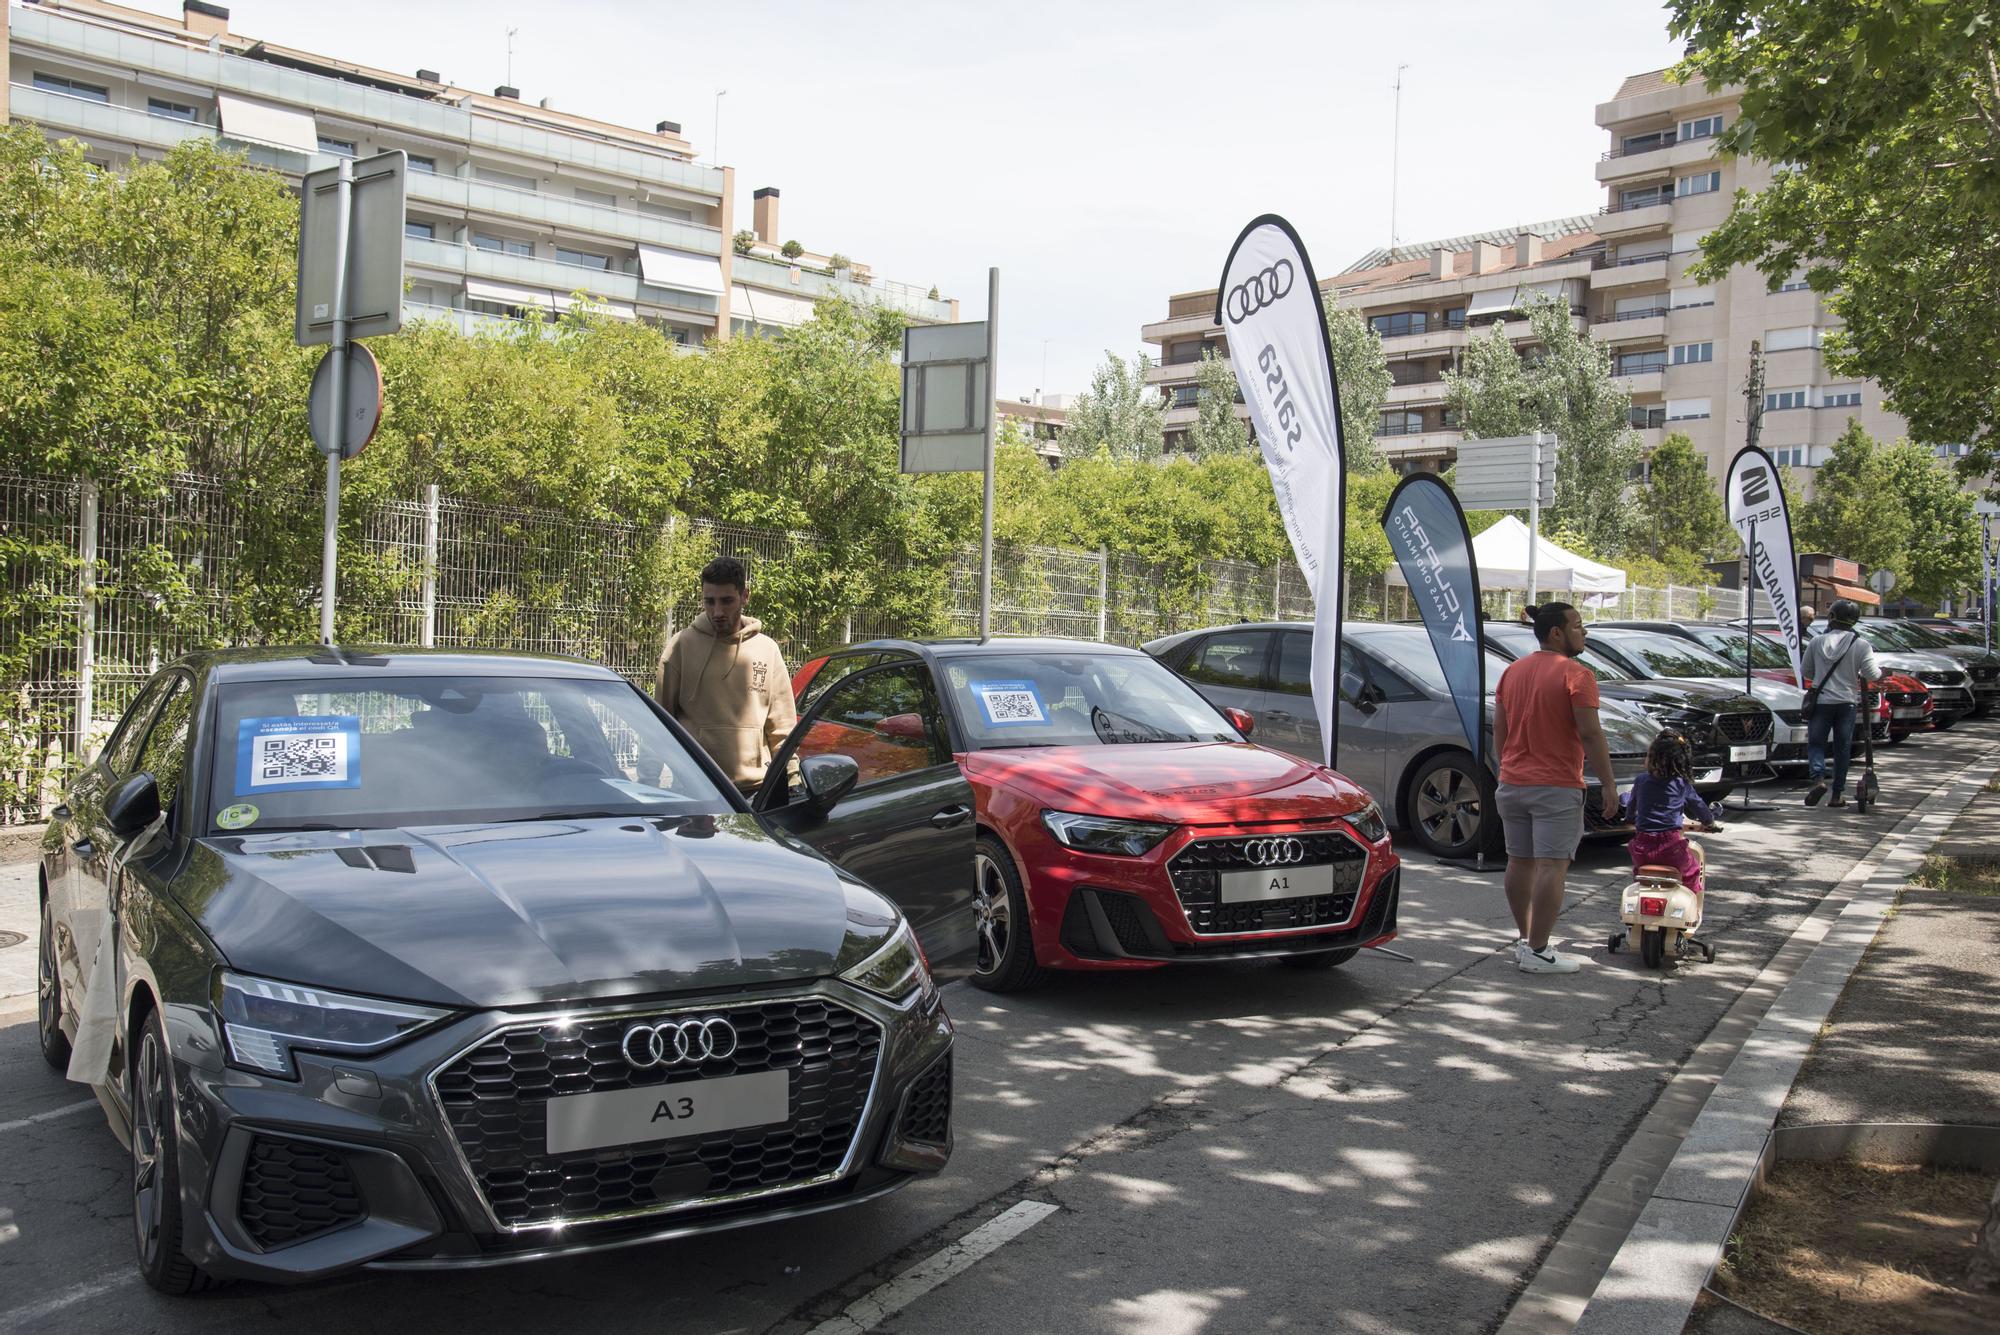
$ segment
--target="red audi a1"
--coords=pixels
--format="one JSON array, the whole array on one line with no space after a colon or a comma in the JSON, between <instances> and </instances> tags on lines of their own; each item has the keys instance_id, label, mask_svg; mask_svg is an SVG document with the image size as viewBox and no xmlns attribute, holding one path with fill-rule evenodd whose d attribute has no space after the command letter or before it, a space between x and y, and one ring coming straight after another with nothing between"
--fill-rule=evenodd
<instances>
[{"instance_id":1,"label":"red audi a1","mask_svg":"<svg viewBox=\"0 0 2000 1335\"><path fill-rule=\"evenodd\" d=\"M1247 742L1248 715L1219 712L1179 678L1140 651L1087 642L995 639L983 641L873 641L809 662L793 677L801 718L766 782L780 784L793 757L842 753L862 771L844 804L872 802L888 824L907 826L907 847L916 848L929 830L977 820L975 902L944 905L917 932L935 956L971 947L974 984L995 992L1028 988L1051 970L1121 970L1217 959L1273 958L1303 969L1333 967L1396 935L1399 862L1378 809L1363 789L1334 771ZM976 811L951 806L942 778L970 780Z\"/></svg>"}]
</instances>

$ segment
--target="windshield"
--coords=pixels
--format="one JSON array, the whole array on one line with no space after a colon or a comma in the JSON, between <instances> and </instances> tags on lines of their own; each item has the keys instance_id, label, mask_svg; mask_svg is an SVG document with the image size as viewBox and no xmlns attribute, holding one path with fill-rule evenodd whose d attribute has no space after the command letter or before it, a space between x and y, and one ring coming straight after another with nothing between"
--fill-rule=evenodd
<instances>
[{"instance_id":1,"label":"windshield","mask_svg":"<svg viewBox=\"0 0 2000 1335\"><path fill-rule=\"evenodd\" d=\"M1504 654L1518 657L1537 652L1538 646L1531 631L1526 627L1501 625L1488 627L1487 634L1489 641ZM1621 681L1630 679L1630 674L1587 648L1575 660L1589 671L1598 681ZM1497 683L1496 677L1488 685Z\"/></svg>"},{"instance_id":2,"label":"windshield","mask_svg":"<svg viewBox=\"0 0 2000 1335\"><path fill-rule=\"evenodd\" d=\"M1350 627L1346 633L1355 643L1389 663L1401 673L1434 693L1447 696L1451 694L1427 630L1419 626L1398 626L1375 626L1363 631ZM1509 661L1489 650L1485 656L1486 689L1490 695Z\"/></svg>"},{"instance_id":3,"label":"windshield","mask_svg":"<svg viewBox=\"0 0 2000 1335\"><path fill-rule=\"evenodd\" d=\"M1712 651L1685 639L1648 632L1622 632L1605 636L1607 644L1623 658L1632 662L1649 677L1699 678L1731 675L1743 670Z\"/></svg>"},{"instance_id":4,"label":"windshield","mask_svg":"<svg viewBox=\"0 0 2000 1335\"><path fill-rule=\"evenodd\" d=\"M1891 636L1900 640L1906 647L1925 650L1934 650L1949 647L1952 642L1931 628L1907 622L1883 623L1882 629Z\"/></svg>"},{"instance_id":5,"label":"windshield","mask_svg":"<svg viewBox=\"0 0 2000 1335\"><path fill-rule=\"evenodd\" d=\"M1746 632L1723 630L1702 630L1697 633L1703 645L1728 662L1735 670L1741 670L1746 644L1749 649L1751 667L1759 669L1789 669L1791 665L1788 655L1780 643L1762 635L1752 636Z\"/></svg>"},{"instance_id":6,"label":"windshield","mask_svg":"<svg viewBox=\"0 0 2000 1335\"><path fill-rule=\"evenodd\" d=\"M1064 654L1042 656L998 655L943 659L940 674L953 699L971 749L1187 741L1239 741L1240 737L1205 699L1157 661L1140 655Z\"/></svg>"},{"instance_id":7,"label":"windshield","mask_svg":"<svg viewBox=\"0 0 2000 1335\"><path fill-rule=\"evenodd\" d=\"M722 814L733 807L643 699L624 681L605 679L434 676L358 681L345 678L235 683L219 688L211 829L234 832L391 827L586 816Z\"/></svg>"}]
</instances>

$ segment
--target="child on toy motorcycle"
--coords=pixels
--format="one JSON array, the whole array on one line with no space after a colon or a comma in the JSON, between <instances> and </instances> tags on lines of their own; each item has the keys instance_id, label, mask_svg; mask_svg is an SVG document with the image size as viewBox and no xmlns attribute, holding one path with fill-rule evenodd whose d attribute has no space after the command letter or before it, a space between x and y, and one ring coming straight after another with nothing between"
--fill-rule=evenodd
<instances>
[{"instance_id":1,"label":"child on toy motorcycle","mask_svg":"<svg viewBox=\"0 0 2000 1335\"><path fill-rule=\"evenodd\" d=\"M1626 808L1635 830L1629 845L1633 866L1658 865L1678 869L1684 886L1698 893L1702 892L1705 858L1701 845L1687 838L1683 828L1686 813L1691 810L1698 816L1701 830L1712 832L1718 828L1715 813L1698 795L1693 784L1692 748L1683 734L1669 728L1657 735L1648 751L1646 772L1635 779Z\"/></svg>"}]
</instances>

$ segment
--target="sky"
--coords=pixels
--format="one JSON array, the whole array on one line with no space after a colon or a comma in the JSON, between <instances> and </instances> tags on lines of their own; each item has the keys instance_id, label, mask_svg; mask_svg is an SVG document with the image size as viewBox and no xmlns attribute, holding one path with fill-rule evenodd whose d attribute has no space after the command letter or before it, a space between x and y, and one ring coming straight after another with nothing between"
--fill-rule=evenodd
<instances>
[{"instance_id":1,"label":"sky","mask_svg":"<svg viewBox=\"0 0 2000 1335\"><path fill-rule=\"evenodd\" d=\"M845 252L885 278L938 287L970 320L984 316L988 266L1001 270L999 391L1009 397L1083 390L1107 351L1129 358L1141 350L1140 325L1164 317L1169 294L1212 287L1235 234L1255 215L1277 212L1296 224L1322 277L1390 240L1396 67L1404 65L1395 233L1404 244L1593 211L1604 202L1592 170L1607 142L1593 115L1625 77L1674 62L1664 9L1645 0L1214 2L1075 0L672 3L602 0L229 0L231 31L407 74L430 67L457 85L487 90L508 80L508 28L515 28L511 79L526 100L633 127L678 120L702 160L737 167L738 226L749 226L752 189L781 189L781 233L820 253ZM178 15L172 0L126 1Z\"/></svg>"}]
</instances>

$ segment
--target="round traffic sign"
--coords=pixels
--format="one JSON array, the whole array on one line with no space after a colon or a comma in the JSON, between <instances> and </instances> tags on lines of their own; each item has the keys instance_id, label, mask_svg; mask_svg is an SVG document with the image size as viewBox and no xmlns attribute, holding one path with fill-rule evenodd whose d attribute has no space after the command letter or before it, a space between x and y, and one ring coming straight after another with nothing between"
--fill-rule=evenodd
<instances>
[{"instance_id":1,"label":"round traffic sign","mask_svg":"<svg viewBox=\"0 0 2000 1335\"><path fill-rule=\"evenodd\" d=\"M346 398L343 429L336 434L333 419L333 368L336 353L329 348L313 374L309 396L309 427L315 443L323 455L337 452L344 461L357 457L379 427L384 402L379 364L364 344L350 342L346 354Z\"/></svg>"},{"instance_id":2,"label":"round traffic sign","mask_svg":"<svg viewBox=\"0 0 2000 1335\"><path fill-rule=\"evenodd\" d=\"M1868 578L1869 588L1879 595L1885 596L1895 587L1896 581L1895 573L1891 570L1886 568L1878 568L1872 572Z\"/></svg>"}]
</instances>

